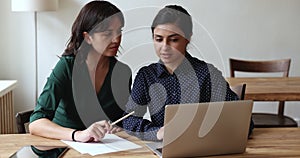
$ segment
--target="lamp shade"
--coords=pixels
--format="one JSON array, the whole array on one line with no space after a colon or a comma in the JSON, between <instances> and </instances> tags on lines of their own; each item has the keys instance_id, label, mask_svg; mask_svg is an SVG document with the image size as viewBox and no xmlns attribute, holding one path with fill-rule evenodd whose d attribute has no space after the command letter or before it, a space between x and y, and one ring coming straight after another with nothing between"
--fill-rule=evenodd
<instances>
[{"instance_id":1,"label":"lamp shade","mask_svg":"<svg viewBox=\"0 0 300 158\"><path fill-rule=\"evenodd\" d=\"M30 11L52 11L57 10L58 6L58 0L11 0L11 7L12 11L21 11L19 12L25 11L23 12Z\"/></svg>"}]
</instances>

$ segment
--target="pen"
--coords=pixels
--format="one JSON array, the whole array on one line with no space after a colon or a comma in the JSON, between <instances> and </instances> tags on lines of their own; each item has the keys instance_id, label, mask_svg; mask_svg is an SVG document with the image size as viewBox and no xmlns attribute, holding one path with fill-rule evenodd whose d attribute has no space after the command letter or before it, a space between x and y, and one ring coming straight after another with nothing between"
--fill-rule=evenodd
<instances>
[{"instance_id":1,"label":"pen","mask_svg":"<svg viewBox=\"0 0 300 158\"><path fill-rule=\"evenodd\" d=\"M134 111L131 112L117 120L110 124L112 125L112 126L123 120L133 114L134 114Z\"/></svg>"}]
</instances>

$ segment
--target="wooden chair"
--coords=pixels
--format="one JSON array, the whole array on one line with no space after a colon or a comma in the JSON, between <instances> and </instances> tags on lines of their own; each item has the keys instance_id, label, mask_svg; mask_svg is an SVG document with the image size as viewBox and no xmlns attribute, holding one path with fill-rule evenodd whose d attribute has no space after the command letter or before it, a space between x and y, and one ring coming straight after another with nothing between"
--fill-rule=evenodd
<instances>
[{"instance_id":1,"label":"wooden chair","mask_svg":"<svg viewBox=\"0 0 300 158\"><path fill-rule=\"evenodd\" d=\"M19 134L22 134L27 133L26 130L26 123L29 123L29 120L30 116L33 112L33 110L27 110L29 111L18 112L15 117L16 117L17 130Z\"/></svg>"},{"instance_id":2,"label":"wooden chair","mask_svg":"<svg viewBox=\"0 0 300 158\"><path fill-rule=\"evenodd\" d=\"M233 86L230 87L232 91L236 93L239 97L240 100L244 100L245 96L246 86L245 82L244 84L240 84ZM253 120L251 116L251 121L250 125L248 138L251 138L252 132L253 127L254 129Z\"/></svg>"},{"instance_id":3,"label":"wooden chair","mask_svg":"<svg viewBox=\"0 0 300 158\"><path fill-rule=\"evenodd\" d=\"M244 100L245 92L246 88L246 84L240 84L238 85L232 86L230 87L233 92L234 92L239 96L240 100Z\"/></svg>"},{"instance_id":4,"label":"wooden chair","mask_svg":"<svg viewBox=\"0 0 300 158\"><path fill-rule=\"evenodd\" d=\"M266 61L259 61L241 60L229 58L230 68L230 73L231 77L235 77L235 73L236 71L245 72L266 73L268 73L273 72L271 73L279 72L283 73L282 77L288 77L291 59L270 60ZM276 114L266 113L253 113L252 116L254 122L254 126L259 128L260 127L297 127L297 122L291 118L287 116L284 115L284 102L280 100L278 108L278 112Z\"/></svg>"}]
</instances>

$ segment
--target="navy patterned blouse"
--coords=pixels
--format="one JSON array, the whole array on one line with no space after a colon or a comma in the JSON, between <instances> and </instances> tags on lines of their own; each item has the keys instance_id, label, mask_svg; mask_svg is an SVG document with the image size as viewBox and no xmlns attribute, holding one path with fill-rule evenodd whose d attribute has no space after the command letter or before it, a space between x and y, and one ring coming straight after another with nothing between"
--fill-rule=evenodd
<instances>
[{"instance_id":1,"label":"navy patterned blouse","mask_svg":"<svg viewBox=\"0 0 300 158\"><path fill-rule=\"evenodd\" d=\"M219 70L212 65L193 57L188 53L186 53L185 58L182 62L171 75L161 61L151 64L140 69L136 75L131 94L131 96L126 106L126 114L132 111L136 111L134 115L129 117L123 121L123 127L127 132L145 140L157 140L156 133L164 124L164 107L169 104L191 103L238 100L238 96L233 92ZM151 117L151 121L143 118L144 115L147 111L147 106Z\"/></svg>"}]
</instances>

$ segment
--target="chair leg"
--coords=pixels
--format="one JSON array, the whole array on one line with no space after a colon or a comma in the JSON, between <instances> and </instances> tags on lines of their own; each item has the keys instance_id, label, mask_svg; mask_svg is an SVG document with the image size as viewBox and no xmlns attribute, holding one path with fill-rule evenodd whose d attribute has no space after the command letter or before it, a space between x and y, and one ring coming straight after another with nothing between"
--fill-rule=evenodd
<instances>
[{"instance_id":1,"label":"chair leg","mask_svg":"<svg viewBox=\"0 0 300 158\"><path fill-rule=\"evenodd\" d=\"M282 117L284 116L284 103L285 105L284 101L280 101L279 104L278 111L278 115Z\"/></svg>"}]
</instances>

